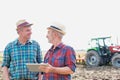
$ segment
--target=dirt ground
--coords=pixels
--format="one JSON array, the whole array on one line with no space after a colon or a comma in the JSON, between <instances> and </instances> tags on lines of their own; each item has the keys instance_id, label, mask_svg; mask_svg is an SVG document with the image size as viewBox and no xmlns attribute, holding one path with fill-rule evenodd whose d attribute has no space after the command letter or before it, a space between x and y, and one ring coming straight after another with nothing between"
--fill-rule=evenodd
<instances>
[{"instance_id":1,"label":"dirt ground","mask_svg":"<svg viewBox=\"0 0 120 80\"><path fill-rule=\"evenodd\" d=\"M75 80L120 80L120 69L113 68L112 66L104 66L96 67L92 68L81 65L77 65L77 67L76 72L72 75L72 79Z\"/></svg>"},{"instance_id":2,"label":"dirt ground","mask_svg":"<svg viewBox=\"0 0 120 80\"><path fill-rule=\"evenodd\" d=\"M73 74L72 75L72 80L120 80L120 69L113 68L112 66L103 66L92 68L87 67L83 65L77 64L77 68L75 73ZM2 78L2 72L0 67L0 80L4 80Z\"/></svg>"}]
</instances>

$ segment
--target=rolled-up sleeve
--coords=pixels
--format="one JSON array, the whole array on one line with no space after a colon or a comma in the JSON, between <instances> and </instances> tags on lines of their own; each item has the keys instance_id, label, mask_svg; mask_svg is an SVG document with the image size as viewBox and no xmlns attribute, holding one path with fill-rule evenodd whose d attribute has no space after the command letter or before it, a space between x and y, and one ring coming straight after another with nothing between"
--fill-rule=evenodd
<instances>
[{"instance_id":1,"label":"rolled-up sleeve","mask_svg":"<svg viewBox=\"0 0 120 80\"><path fill-rule=\"evenodd\" d=\"M70 48L67 48L65 61L65 65L69 67L73 72L75 72L76 66L76 57L75 52L73 48L69 47Z\"/></svg>"},{"instance_id":2,"label":"rolled-up sleeve","mask_svg":"<svg viewBox=\"0 0 120 80\"><path fill-rule=\"evenodd\" d=\"M2 67L6 66L7 67L9 68L10 64L10 59L11 61L10 55L9 46L10 45L6 46L5 51L4 49L3 60Z\"/></svg>"}]
</instances>

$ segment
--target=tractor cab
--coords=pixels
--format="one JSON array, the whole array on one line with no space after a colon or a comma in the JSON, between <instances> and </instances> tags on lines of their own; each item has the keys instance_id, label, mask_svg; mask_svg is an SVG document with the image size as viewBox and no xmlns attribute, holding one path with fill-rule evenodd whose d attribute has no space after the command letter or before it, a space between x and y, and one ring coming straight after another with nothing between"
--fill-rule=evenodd
<instances>
[{"instance_id":1,"label":"tractor cab","mask_svg":"<svg viewBox=\"0 0 120 80\"><path fill-rule=\"evenodd\" d=\"M99 38L92 38L90 42L91 47L92 48L88 49L88 51L92 49L97 51L98 52L100 56L107 55L110 53L109 50L109 46L113 45L112 44L111 41L111 37L101 37Z\"/></svg>"}]
</instances>

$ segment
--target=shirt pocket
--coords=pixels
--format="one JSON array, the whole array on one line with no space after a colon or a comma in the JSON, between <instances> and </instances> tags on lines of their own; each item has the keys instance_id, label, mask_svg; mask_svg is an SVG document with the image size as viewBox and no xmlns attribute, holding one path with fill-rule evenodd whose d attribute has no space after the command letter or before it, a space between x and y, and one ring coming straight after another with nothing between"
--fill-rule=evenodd
<instances>
[{"instance_id":1,"label":"shirt pocket","mask_svg":"<svg viewBox=\"0 0 120 80\"><path fill-rule=\"evenodd\" d=\"M21 59L21 57L20 53L16 51L17 52L11 52L11 61L15 62Z\"/></svg>"},{"instance_id":2,"label":"shirt pocket","mask_svg":"<svg viewBox=\"0 0 120 80\"><path fill-rule=\"evenodd\" d=\"M65 66L64 61L65 63L64 58L65 57L57 57L53 59L54 65L56 67L64 67Z\"/></svg>"}]
</instances>

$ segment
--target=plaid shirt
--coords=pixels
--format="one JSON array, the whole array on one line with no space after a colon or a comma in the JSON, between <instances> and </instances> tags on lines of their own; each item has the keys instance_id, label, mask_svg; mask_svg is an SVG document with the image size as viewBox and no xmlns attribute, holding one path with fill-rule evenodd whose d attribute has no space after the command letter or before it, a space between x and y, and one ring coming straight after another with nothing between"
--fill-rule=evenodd
<instances>
[{"instance_id":1,"label":"plaid shirt","mask_svg":"<svg viewBox=\"0 0 120 80\"><path fill-rule=\"evenodd\" d=\"M31 40L33 41L28 40L25 45L20 44L18 40L18 39L12 42L7 45L4 51L4 57L2 65L3 68L5 66L9 68L9 74L11 78L11 80L17 80L26 79L30 79L37 80L38 76L38 72L30 72L27 67L26 64L27 63L41 63L42 61L41 53L39 44L35 41Z\"/></svg>"},{"instance_id":2,"label":"plaid shirt","mask_svg":"<svg viewBox=\"0 0 120 80\"><path fill-rule=\"evenodd\" d=\"M48 63L55 67L64 67L66 66L69 67L74 73L76 68L75 61L76 63L75 51L69 46L63 45L65 44L60 43L53 51L53 46L49 49L45 56L44 61L46 63ZM59 74L53 73L44 73L43 76L43 80L71 80L71 75L70 74L66 75Z\"/></svg>"}]
</instances>

